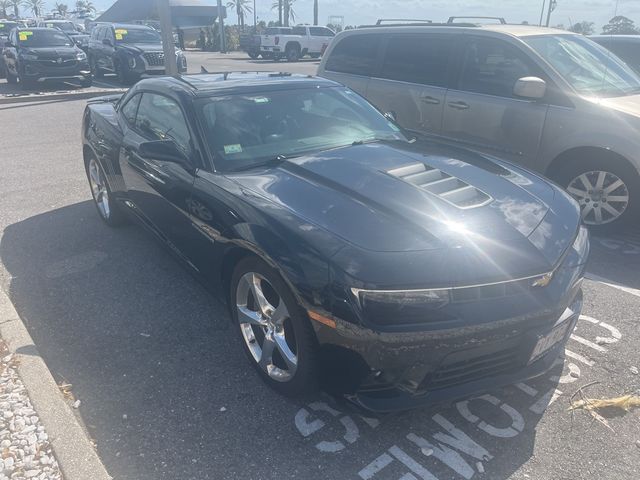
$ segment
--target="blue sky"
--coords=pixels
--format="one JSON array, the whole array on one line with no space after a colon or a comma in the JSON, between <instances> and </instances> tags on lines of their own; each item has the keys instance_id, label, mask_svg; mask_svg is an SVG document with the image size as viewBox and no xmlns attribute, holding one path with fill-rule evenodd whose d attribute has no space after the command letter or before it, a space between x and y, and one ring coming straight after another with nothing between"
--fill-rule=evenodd
<instances>
[{"instance_id":1,"label":"blue sky","mask_svg":"<svg viewBox=\"0 0 640 480\"><path fill-rule=\"evenodd\" d=\"M330 15L344 16L345 24L362 24L375 22L380 17L391 18L406 17L431 19L437 21L445 20L449 15L467 15L504 16L509 22L518 23L524 20L534 23L539 22L542 0L324 0L320 0L320 22L325 23ZM598 29L614 15L616 8L616 0L558 0L558 6L552 15L551 23L568 25L572 22L586 20L595 22ZM618 14L628 16L640 25L640 0L618 0ZM295 0L294 10L300 23L311 23L313 19L313 0ZM276 15L270 8L274 0L256 0L258 17L267 21L275 19ZM104 0L92 0L98 8L108 8L114 1ZM52 7L55 2L46 0L47 7ZM235 16L229 11L231 21L235 24ZM69 6L73 5L76 1L68 0ZM208 0L214 4L216 0Z\"/></svg>"}]
</instances>

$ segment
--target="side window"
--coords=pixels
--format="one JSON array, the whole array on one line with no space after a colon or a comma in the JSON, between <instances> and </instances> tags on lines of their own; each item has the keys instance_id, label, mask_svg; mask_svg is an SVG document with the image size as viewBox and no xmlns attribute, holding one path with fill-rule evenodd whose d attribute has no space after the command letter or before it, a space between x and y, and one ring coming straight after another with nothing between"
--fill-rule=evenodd
<instances>
[{"instance_id":1,"label":"side window","mask_svg":"<svg viewBox=\"0 0 640 480\"><path fill-rule=\"evenodd\" d=\"M136 129L149 140L173 140L187 155L191 152L190 141L190 134L182 111L177 103L173 100L163 95L151 93L143 93L139 106L135 123Z\"/></svg>"},{"instance_id":2,"label":"side window","mask_svg":"<svg viewBox=\"0 0 640 480\"><path fill-rule=\"evenodd\" d=\"M96 40L101 42L104 38L105 27L96 27L95 32L95 38Z\"/></svg>"},{"instance_id":3,"label":"side window","mask_svg":"<svg viewBox=\"0 0 640 480\"><path fill-rule=\"evenodd\" d=\"M310 35L317 36L323 36L330 37L334 36L334 34L330 29L323 27L309 27L309 29Z\"/></svg>"},{"instance_id":4,"label":"side window","mask_svg":"<svg viewBox=\"0 0 640 480\"><path fill-rule=\"evenodd\" d=\"M307 33L306 27L294 27L291 32L291 34L296 35L300 35L304 36L308 34Z\"/></svg>"},{"instance_id":5,"label":"side window","mask_svg":"<svg viewBox=\"0 0 640 480\"><path fill-rule=\"evenodd\" d=\"M448 35L403 35L401 36L394 36L389 39L380 76L389 79L442 87L446 87L448 61L451 56L452 41Z\"/></svg>"},{"instance_id":6,"label":"side window","mask_svg":"<svg viewBox=\"0 0 640 480\"><path fill-rule=\"evenodd\" d=\"M376 66L379 48L381 40L381 36L373 34L366 35L361 34L348 36L338 43L332 51L325 67L328 71L368 76L372 75Z\"/></svg>"},{"instance_id":7,"label":"side window","mask_svg":"<svg viewBox=\"0 0 640 480\"><path fill-rule=\"evenodd\" d=\"M127 122L131 125L135 125L136 117L142 94L137 94L128 100L124 106L120 110L123 116Z\"/></svg>"},{"instance_id":8,"label":"side window","mask_svg":"<svg viewBox=\"0 0 640 480\"><path fill-rule=\"evenodd\" d=\"M464 50L462 67L458 83L458 89L465 91L503 97L513 97L513 89L516 82L519 78L529 76L540 76L540 74L523 52L503 41L491 38L477 38L469 40Z\"/></svg>"}]
</instances>

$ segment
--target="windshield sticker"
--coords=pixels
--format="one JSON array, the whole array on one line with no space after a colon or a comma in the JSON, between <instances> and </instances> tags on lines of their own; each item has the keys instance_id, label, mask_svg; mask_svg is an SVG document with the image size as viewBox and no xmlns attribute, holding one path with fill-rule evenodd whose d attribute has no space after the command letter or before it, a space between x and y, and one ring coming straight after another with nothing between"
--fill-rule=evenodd
<instances>
[{"instance_id":1,"label":"windshield sticker","mask_svg":"<svg viewBox=\"0 0 640 480\"><path fill-rule=\"evenodd\" d=\"M224 150L225 154L231 154L242 153L242 146L239 144L232 144L230 145L226 145L224 146Z\"/></svg>"},{"instance_id":2,"label":"windshield sticker","mask_svg":"<svg viewBox=\"0 0 640 480\"><path fill-rule=\"evenodd\" d=\"M5 24L4 23L0 23L0 28L4 28L5 26Z\"/></svg>"},{"instance_id":3,"label":"windshield sticker","mask_svg":"<svg viewBox=\"0 0 640 480\"><path fill-rule=\"evenodd\" d=\"M123 34L117 33L115 35L116 40L123 40Z\"/></svg>"},{"instance_id":4,"label":"windshield sticker","mask_svg":"<svg viewBox=\"0 0 640 480\"><path fill-rule=\"evenodd\" d=\"M124 29L116 29L115 32L117 34L124 35L128 34L128 30Z\"/></svg>"},{"instance_id":5,"label":"windshield sticker","mask_svg":"<svg viewBox=\"0 0 640 480\"><path fill-rule=\"evenodd\" d=\"M33 35L33 32L31 31L21 31L23 32L19 32L19 39L20 41L24 41L28 40L28 37Z\"/></svg>"},{"instance_id":6,"label":"windshield sticker","mask_svg":"<svg viewBox=\"0 0 640 480\"><path fill-rule=\"evenodd\" d=\"M257 97L252 100L256 103L269 103L269 98L265 97Z\"/></svg>"},{"instance_id":7,"label":"windshield sticker","mask_svg":"<svg viewBox=\"0 0 640 480\"><path fill-rule=\"evenodd\" d=\"M46 27L49 28L53 28L54 26L54 24L50 23L46 24Z\"/></svg>"}]
</instances>

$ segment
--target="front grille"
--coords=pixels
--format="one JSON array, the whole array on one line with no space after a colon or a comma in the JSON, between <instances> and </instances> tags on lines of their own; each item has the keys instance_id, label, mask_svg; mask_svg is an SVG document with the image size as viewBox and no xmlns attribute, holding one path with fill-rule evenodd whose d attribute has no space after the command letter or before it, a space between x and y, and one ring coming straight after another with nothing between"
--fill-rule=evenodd
<instances>
[{"instance_id":1,"label":"front grille","mask_svg":"<svg viewBox=\"0 0 640 480\"><path fill-rule=\"evenodd\" d=\"M144 53L144 57L149 66L164 66L164 53L162 52L146 52L148 53Z\"/></svg>"},{"instance_id":2,"label":"front grille","mask_svg":"<svg viewBox=\"0 0 640 480\"><path fill-rule=\"evenodd\" d=\"M71 67L76 65L77 61L76 59L65 59L60 62L56 59L50 59L46 60L37 60L37 64L44 67L65 68Z\"/></svg>"},{"instance_id":3,"label":"front grille","mask_svg":"<svg viewBox=\"0 0 640 480\"><path fill-rule=\"evenodd\" d=\"M440 170L421 163L415 163L387 171L387 173L414 185L430 193L435 195L459 208L466 209L480 207L486 205L492 201L492 198L487 194L459 179Z\"/></svg>"},{"instance_id":4,"label":"front grille","mask_svg":"<svg viewBox=\"0 0 640 480\"><path fill-rule=\"evenodd\" d=\"M422 387L428 390L436 390L450 387L485 378L496 376L514 371L521 367L518 357L519 357L518 348L512 348L512 349L495 352L444 365L439 368L434 373L427 377L423 383Z\"/></svg>"},{"instance_id":5,"label":"front grille","mask_svg":"<svg viewBox=\"0 0 640 480\"><path fill-rule=\"evenodd\" d=\"M533 282L537 279L532 278L487 285L458 288L451 289L451 301L455 303L498 298L507 297L529 292L532 288Z\"/></svg>"}]
</instances>

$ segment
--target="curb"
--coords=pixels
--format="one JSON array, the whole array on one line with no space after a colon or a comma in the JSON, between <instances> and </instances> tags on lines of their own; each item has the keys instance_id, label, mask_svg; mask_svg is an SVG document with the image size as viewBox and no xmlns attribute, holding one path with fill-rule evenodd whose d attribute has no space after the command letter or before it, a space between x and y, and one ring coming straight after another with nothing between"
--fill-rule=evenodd
<instances>
[{"instance_id":1,"label":"curb","mask_svg":"<svg viewBox=\"0 0 640 480\"><path fill-rule=\"evenodd\" d=\"M113 94L125 93L128 89L115 88L113 89L106 89L86 91L76 92L65 92L46 94L31 94L0 97L0 106L18 103L39 102L62 100L77 100L88 99Z\"/></svg>"},{"instance_id":2,"label":"curb","mask_svg":"<svg viewBox=\"0 0 640 480\"><path fill-rule=\"evenodd\" d=\"M107 472L94 449L90 440L71 408L64 399L54 379L39 353L23 323L5 292L0 287L0 334L11 351L19 360L17 369L34 407L46 430L64 480L108 480L112 478Z\"/></svg>"}]
</instances>

